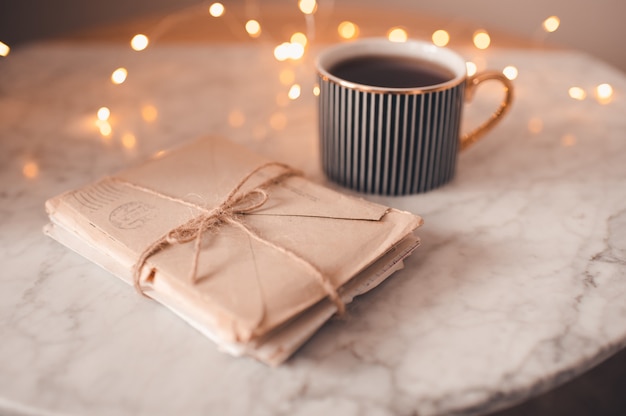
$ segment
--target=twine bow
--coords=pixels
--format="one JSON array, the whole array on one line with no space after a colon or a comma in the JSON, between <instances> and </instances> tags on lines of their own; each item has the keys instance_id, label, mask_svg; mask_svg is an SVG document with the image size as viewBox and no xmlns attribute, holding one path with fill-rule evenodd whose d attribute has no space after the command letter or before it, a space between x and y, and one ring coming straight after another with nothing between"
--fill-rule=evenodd
<instances>
[{"instance_id":1,"label":"twine bow","mask_svg":"<svg viewBox=\"0 0 626 416\"><path fill-rule=\"evenodd\" d=\"M185 223L169 231L147 247L141 254L133 269L133 286L139 293L143 294L140 281L141 271L150 257L172 245L194 242L193 254L189 279L194 284L197 280L197 271L203 236L205 232L219 227L223 224L230 224L238 227L252 238L271 247L276 250L283 253L298 263L307 270L309 274L315 277L330 299L336 306L339 314L344 314L345 306L337 291L328 278L313 264L294 252L278 245L262 237L239 220L238 215L250 213L264 205L269 199L269 195L266 190L270 185L278 183L289 177L301 175L301 173L287 165L277 162L269 162L255 168L244 177L223 200L220 204L211 209L185 201L139 185L124 181L128 185L159 197L196 208L201 212ZM257 172L272 166L282 167L282 172L271 177L252 189L241 193L242 188Z\"/></svg>"}]
</instances>

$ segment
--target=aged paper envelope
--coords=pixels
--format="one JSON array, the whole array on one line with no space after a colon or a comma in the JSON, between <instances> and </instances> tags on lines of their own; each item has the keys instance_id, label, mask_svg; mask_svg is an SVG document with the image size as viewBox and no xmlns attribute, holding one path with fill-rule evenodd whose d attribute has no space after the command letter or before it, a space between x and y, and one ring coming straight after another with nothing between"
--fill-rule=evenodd
<instances>
[{"instance_id":1,"label":"aged paper envelope","mask_svg":"<svg viewBox=\"0 0 626 416\"><path fill-rule=\"evenodd\" d=\"M421 223L421 217L343 195L296 176L284 179L267 188L267 201L256 209L236 216L236 222L222 222L202 234L195 278L190 278L195 250L193 242L169 245L148 258L142 270L140 283L143 292L163 303L222 345L254 355L252 351L264 345L274 349L263 360L277 356L275 343L263 341L281 338L271 333L278 332L301 335L288 337L303 338L296 318L303 322L307 312L323 323L337 308L326 300L323 313L311 314L329 295L315 275L294 258L315 266L340 294L350 300L353 295L344 290L349 282L402 244L405 254L399 257L397 253L377 266L378 271L385 269L388 262L399 264L419 243L412 233ZM51 235L105 267L126 281L131 282L133 266L148 246L170 231L195 218L203 211L219 205L250 171L268 161L227 140L216 138L204 138L170 152L161 157L74 191L69 192L47 201L46 207L55 226L48 229ZM251 177L241 191L252 190L268 179L280 173L280 167L271 167ZM77 240L90 247L91 256L77 248ZM374 270L370 275L385 275ZM308 338L314 330L305 331Z\"/></svg>"}]
</instances>

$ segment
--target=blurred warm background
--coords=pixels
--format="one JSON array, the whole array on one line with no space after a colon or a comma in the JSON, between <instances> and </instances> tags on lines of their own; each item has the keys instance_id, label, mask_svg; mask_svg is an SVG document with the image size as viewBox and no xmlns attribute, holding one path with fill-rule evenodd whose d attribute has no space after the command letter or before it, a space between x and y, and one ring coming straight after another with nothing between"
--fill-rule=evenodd
<instances>
[{"instance_id":1,"label":"blurred warm background","mask_svg":"<svg viewBox=\"0 0 626 416\"><path fill-rule=\"evenodd\" d=\"M478 28L507 35L505 46L515 46L514 39L522 39L543 46L573 48L585 51L622 70L626 70L626 55L623 51L623 41L626 37L626 25L622 24L626 12L626 2L619 0L530 0L522 2L483 0L468 1L464 0L319 0L319 6L323 13L319 14L318 19L323 18L325 12L328 20L339 17L348 19L351 14L363 19L361 11L366 5L370 9L380 7L381 11L403 10L411 27L407 27L410 36L421 35L420 29L416 23L420 18L434 20L440 25L467 29ZM212 3L195 0L96 0L92 1L76 0L18 0L0 2L0 41L13 48L38 39L64 36L80 33L88 33L98 28L131 21L148 16L163 16L193 5L208 5ZM248 12L252 10L262 15L265 9L277 13L283 8L290 9L297 0L221 0L227 9L231 7ZM550 21L553 28L543 27L550 16L558 19ZM265 16L271 22L273 16ZM360 21L362 25L367 26L367 22Z\"/></svg>"}]
</instances>

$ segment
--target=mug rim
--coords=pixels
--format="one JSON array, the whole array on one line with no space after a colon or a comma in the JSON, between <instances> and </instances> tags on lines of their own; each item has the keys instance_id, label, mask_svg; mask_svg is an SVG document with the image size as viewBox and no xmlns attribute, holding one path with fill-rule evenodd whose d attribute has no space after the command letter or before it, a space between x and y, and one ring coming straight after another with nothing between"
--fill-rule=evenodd
<instances>
[{"instance_id":1,"label":"mug rim","mask_svg":"<svg viewBox=\"0 0 626 416\"><path fill-rule=\"evenodd\" d=\"M465 61L459 54L448 48L436 46L432 43L420 40L412 39L402 42L391 41L386 38L363 38L357 40L340 43L326 48L319 53L315 60L316 71L322 78L347 88L366 92L387 93L421 94L444 90L455 87L467 79L467 70ZM417 57L423 60L434 62L445 67L454 73L454 77L448 81L427 86L417 87L388 87L368 85L346 80L329 72L328 68L334 64L346 59L367 55L370 54L389 56Z\"/></svg>"}]
</instances>

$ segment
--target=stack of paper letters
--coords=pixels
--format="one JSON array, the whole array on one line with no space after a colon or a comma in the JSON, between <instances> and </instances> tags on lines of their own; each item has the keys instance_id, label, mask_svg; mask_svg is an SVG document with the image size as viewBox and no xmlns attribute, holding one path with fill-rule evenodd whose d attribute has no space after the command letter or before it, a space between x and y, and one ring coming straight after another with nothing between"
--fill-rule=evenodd
<instances>
[{"instance_id":1,"label":"stack of paper letters","mask_svg":"<svg viewBox=\"0 0 626 416\"><path fill-rule=\"evenodd\" d=\"M356 296L373 288L402 266L403 260L420 244L413 232L422 222L421 217L341 194L307 180L286 166L269 161L225 139L204 138L173 150L133 168L53 198L45 203L51 222L45 229L49 235L137 288L141 292L166 306L213 340L223 349L235 355L247 354L273 366L283 362L335 313Z\"/></svg>"}]
</instances>

